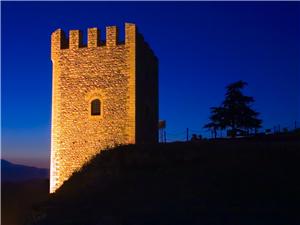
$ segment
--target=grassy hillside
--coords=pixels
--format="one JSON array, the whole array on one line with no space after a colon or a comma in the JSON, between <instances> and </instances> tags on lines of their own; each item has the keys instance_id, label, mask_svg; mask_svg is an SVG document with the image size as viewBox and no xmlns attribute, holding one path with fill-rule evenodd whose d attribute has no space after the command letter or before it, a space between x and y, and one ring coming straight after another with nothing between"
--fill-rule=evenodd
<instances>
[{"instance_id":1,"label":"grassy hillside","mask_svg":"<svg viewBox=\"0 0 300 225\"><path fill-rule=\"evenodd\" d=\"M56 225L60 224L81 225L142 225L169 225L214 224L219 225L248 224L262 225L271 224L300 224L299 214L300 210L300 141L298 137L288 141L279 139L269 140L227 140L151 145L135 145L118 147L112 150L103 151L81 170L73 175L55 194L51 195L49 200L39 205L33 212L28 224Z\"/></svg>"}]
</instances>

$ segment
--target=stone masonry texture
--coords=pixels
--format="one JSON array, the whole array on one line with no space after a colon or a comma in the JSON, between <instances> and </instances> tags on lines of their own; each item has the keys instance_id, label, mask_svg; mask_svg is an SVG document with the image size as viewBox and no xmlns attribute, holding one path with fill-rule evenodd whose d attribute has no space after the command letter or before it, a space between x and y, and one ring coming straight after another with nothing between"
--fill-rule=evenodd
<instances>
[{"instance_id":1,"label":"stone masonry texture","mask_svg":"<svg viewBox=\"0 0 300 225\"><path fill-rule=\"evenodd\" d=\"M61 28L54 31L51 36L51 58L53 67L52 86L52 112L51 147L50 192L55 192L74 172L78 170L96 154L108 147L123 144L146 143L154 143L158 141L158 60L149 46L138 31L135 24L125 23L125 37L123 42L119 42L118 28L114 26L106 27L106 40L100 40L100 31L96 28L88 28L87 44L83 44L81 31L77 30L70 30L68 40ZM98 98L101 103L101 115L91 115L91 102Z\"/></svg>"}]
</instances>

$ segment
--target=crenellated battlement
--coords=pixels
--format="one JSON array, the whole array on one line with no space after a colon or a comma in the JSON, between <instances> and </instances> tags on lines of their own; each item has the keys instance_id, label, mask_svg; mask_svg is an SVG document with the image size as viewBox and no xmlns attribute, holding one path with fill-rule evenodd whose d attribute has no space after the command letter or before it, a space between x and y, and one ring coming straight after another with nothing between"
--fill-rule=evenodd
<instances>
[{"instance_id":1,"label":"crenellated battlement","mask_svg":"<svg viewBox=\"0 0 300 225\"><path fill-rule=\"evenodd\" d=\"M73 49L71 50L82 48L92 48L104 46L108 48L114 47L118 45L129 45L135 42L137 33L136 29L136 25L131 23L125 23L125 38L123 43L119 42L119 36L118 27L114 26L106 26L106 39L101 41L100 36L101 31L97 28L88 28L87 33L87 44L83 44L83 39L81 30L70 30L68 39L62 29L58 29L52 33L51 38L51 50L52 54L61 50L66 49Z\"/></svg>"}]
</instances>

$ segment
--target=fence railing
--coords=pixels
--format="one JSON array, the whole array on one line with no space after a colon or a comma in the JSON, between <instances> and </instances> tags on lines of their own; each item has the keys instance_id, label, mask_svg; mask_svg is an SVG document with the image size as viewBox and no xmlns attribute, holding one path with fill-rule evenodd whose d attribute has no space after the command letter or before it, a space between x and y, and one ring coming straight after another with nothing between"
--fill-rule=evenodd
<instances>
[{"instance_id":1,"label":"fence railing","mask_svg":"<svg viewBox=\"0 0 300 225\"><path fill-rule=\"evenodd\" d=\"M188 128L181 130L173 131L166 128L160 130L159 142L163 143L168 142L172 142L181 141L179 142L189 141L195 139L203 139L203 138L207 139L214 138L213 134L210 130L206 129L194 129ZM264 134L266 135L271 134L275 134L291 132L300 129L300 122L296 121L291 125L289 126L276 125L270 128L260 128L258 134ZM224 130L222 131L218 131L218 138L223 138L228 137L226 131Z\"/></svg>"}]
</instances>

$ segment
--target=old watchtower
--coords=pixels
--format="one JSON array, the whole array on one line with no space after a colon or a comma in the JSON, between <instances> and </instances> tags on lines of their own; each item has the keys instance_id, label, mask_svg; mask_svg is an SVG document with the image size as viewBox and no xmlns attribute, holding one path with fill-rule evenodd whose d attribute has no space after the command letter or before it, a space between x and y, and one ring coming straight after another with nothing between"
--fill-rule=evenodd
<instances>
[{"instance_id":1,"label":"old watchtower","mask_svg":"<svg viewBox=\"0 0 300 225\"><path fill-rule=\"evenodd\" d=\"M115 26L106 27L106 40L100 40L100 31L96 28L88 28L87 44L83 44L81 32L77 30L70 30L68 40L61 29L54 31L51 36L51 59L53 64L52 105L51 148L50 192L54 192L71 176L73 172L79 169L93 156L105 148L119 144L142 143L150 143L157 142L158 138L158 60L133 23L125 23L125 41L119 41L118 30Z\"/></svg>"}]
</instances>

